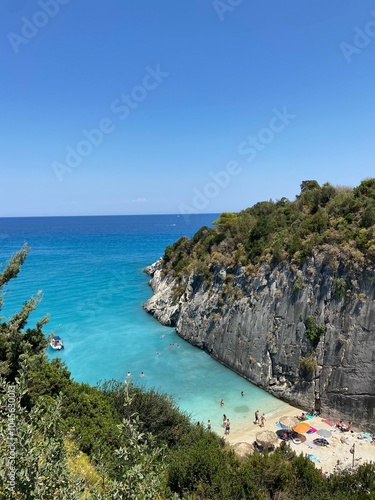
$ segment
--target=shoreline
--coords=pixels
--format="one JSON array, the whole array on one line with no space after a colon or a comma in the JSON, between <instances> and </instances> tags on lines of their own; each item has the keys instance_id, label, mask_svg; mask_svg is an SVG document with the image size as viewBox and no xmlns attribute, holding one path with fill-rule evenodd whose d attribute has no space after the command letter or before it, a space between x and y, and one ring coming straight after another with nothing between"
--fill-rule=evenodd
<instances>
[{"instance_id":1,"label":"shoreline","mask_svg":"<svg viewBox=\"0 0 375 500\"><path fill-rule=\"evenodd\" d=\"M297 455L310 455L310 458L317 468L321 470L326 476L336 471L352 469L360 465L370 462L375 462L375 445L368 440L358 438L362 431L369 432L365 429L359 429L354 426L350 432L343 432L323 421L330 418L325 415L319 415L307 420L308 424L318 430L325 429L331 432L331 436L326 438L329 442L329 446L322 446L312 449L308 447L306 443L296 444L289 440L287 442ZM279 429L276 425L281 417L286 416L295 416L300 414L303 410L288 404L285 408L266 414L266 420L263 428L253 422L254 415L249 415L249 419L245 422L236 422L236 420L231 420L231 428L229 436L224 434L224 427L221 433L216 433L225 439L226 443L233 446L238 443L249 443L251 446L256 439L256 434L262 430L266 430L275 432ZM317 438L321 437L315 432L312 434L305 434L308 443ZM279 438L276 446L280 446L283 441ZM354 457L350 450L353 449L354 444ZM261 408L259 408L260 416L262 413ZM228 416L230 419L230 414L228 411Z\"/></svg>"}]
</instances>

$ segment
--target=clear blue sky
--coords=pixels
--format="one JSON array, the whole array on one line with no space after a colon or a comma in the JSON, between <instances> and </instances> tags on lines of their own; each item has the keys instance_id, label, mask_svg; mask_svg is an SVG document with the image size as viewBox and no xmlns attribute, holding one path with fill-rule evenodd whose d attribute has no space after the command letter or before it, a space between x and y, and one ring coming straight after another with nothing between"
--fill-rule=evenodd
<instances>
[{"instance_id":1,"label":"clear blue sky","mask_svg":"<svg viewBox=\"0 0 375 500\"><path fill-rule=\"evenodd\" d=\"M298 0L191 0L187 1L139 0L3 0L0 7L0 106L1 216L160 213L238 211L264 199L295 198L302 180L311 179L334 184L357 185L364 177L375 176L375 5L372 1Z\"/></svg>"}]
</instances>

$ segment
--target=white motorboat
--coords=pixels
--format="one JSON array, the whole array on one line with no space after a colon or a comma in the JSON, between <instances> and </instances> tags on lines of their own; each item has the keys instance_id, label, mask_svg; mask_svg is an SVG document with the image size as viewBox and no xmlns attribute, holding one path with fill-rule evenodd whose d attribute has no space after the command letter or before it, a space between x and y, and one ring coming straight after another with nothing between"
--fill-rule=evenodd
<instances>
[{"instance_id":1,"label":"white motorboat","mask_svg":"<svg viewBox=\"0 0 375 500\"><path fill-rule=\"evenodd\" d=\"M55 336L51 339L50 346L55 350L60 350L64 348L64 345L62 340L59 336Z\"/></svg>"}]
</instances>

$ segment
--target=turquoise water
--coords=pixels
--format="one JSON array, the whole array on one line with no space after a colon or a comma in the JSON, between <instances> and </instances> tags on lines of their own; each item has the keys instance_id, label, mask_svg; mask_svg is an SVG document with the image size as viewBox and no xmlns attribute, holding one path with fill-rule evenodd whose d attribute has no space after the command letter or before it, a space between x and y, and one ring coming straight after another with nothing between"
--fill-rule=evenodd
<instances>
[{"instance_id":1,"label":"turquoise water","mask_svg":"<svg viewBox=\"0 0 375 500\"><path fill-rule=\"evenodd\" d=\"M4 263L26 241L32 249L19 276L6 287L2 315L9 318L33 293L43 290L43 300L30 319L30 324L49 312L50 322L46 329L47 334L54 330L63 338L65 346L63 351L48 353L51 358L57 356L65 361L74 379L92 384L109 379L126 380L128 371L134 383L172 395L180 408L190 414L194 420L205 422L210 418L214 430L219 430L224 410L234 426L237 421L251 418L256 409L269 414L284 407L285 404L256 387L210 358L206 353L190 345L177 336L173 328L164 327L142 309L142 303L152 295L147 276L143 272L144 267L154 262L163 254L165 246L171 244L182 235L191 236L203 225L211 225L217 214L199 214L186 218L176 215L26 218L0 219L0 262ZM222 398L226 401L223 409L219 404Z\"/></svg>"}]
</instances>

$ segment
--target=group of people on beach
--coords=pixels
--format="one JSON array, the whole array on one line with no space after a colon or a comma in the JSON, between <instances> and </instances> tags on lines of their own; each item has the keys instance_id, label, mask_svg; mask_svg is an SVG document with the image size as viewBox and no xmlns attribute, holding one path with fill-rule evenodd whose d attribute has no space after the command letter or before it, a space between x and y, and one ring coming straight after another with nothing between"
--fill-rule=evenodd
<instances>
[{"instance_id":1,"label":"group of people on beach","mask_svg":"<svg viewBox=\"0 0 375 500\"><path fill-rule=\"evenodd\" d=\"M230 428L231 424L229 418L228 419L225 413L223 415L223 426L225 430L225 434L228 435L230 432ZM223 398L222 400L221 398L220 405L223 407L225 403Z\"/></svg>"},{"instance_id":2,"label":"group of people on beach","mask_svg":"<svg viewBox=\"0 0 375 500\"><path fill-rule=\"evenodd\" d=\"M229 418L227 418L226 414L223 414L223 426L225 430L225 434L228 435L229 435L230 432L230 428L231 424Z\"/></svg>"},{"instance_id":3,"label":"group of people on beach","mask_svg":"<svg viewBox=\"0 0 375 500\"><path fill-rule=\"evenodd\" d=\"M266 419L264 412L259 418L259 410L257 410L256 409L255 414L254 424L257 424L261 426L259 427L264 427L264 426Z\"/></svg>"},{"instance_id":4,"label":"group of people on beach","mask_svg":"<svg viewBox=\"0 0 375 500\"><path fill-rule=\"evenodd\" d=\"M343 432L347 432L351 430L353 424L352 421L349 421L348 424L345 424L343 420L341 418L338 424L336 424L336 428Z\"/></svg>"},{"instance_id":5,"label":"group of people on beach","mask_svg":"<svg viewBox=\"0 0 375 500\"><path fill-rule=\"evenodd\" d=\"M266 421L266 417L264 412L260 417L259 414L259 410L255 410L255 415L254 424L257 424L261 426L259 427L264 427ZM231 434L230 433L231 428L231 424L230 420L224 412L222 420L222 424L224 429L224 433L227 435ZM211 420L207 420L207 430L211 430L212 427ZM225 403L224 399L220 399L220 405L222 408L225 404ZM241 396L244 396L244 392L242 390L241 392Z\"/></svg>"},{"instance_id":6,"label":"group of people on beach","mask_svg":"<svg viewBox=\"0 0 375 500\"><path fill-rule=\"evenodd\" d=\"M230 428L231 424L229 419L224 413L223 415L223 426L225 430L225 434L229 434L230 432ZM212 428L212 424L210 419L208 419L207 424L207 430L209 430L209 432ZM200 426L200 422L198 420L197 425L198 426Z\"/></svg>"},{"instance_id":7,"label":"group of people on beach","mask_svg":"<svg viewBox=\"0 0 375 500\"><path fill-rule=\"evenodd\" d=\"M260 425L260 427L264 427L266 421L266 417L264 412L260 417L259 414L259 410L255 410L255 415L254 424ZM229 434L230 432L230 421L227 417L226 414L223 414L223 426L225 430L225 434ZM223 398L222 400L221 398L220 405L223 407L225 403ZM209 424L208 428L211 429L211 424L209 420ZM244 392L242 390L241 392L241 396L244 396Z\"/></svg>"},{"instance_id":8,"label":"group of people on beach","mask_svg":"<svg viewBox=\"0 0 375 500\"><path fill-rule=\"evenodd\" d=\"M230 432L230 428L231 424L229 419L224 413L223 416L223 426L225 430L225 434L227 434L227 436ZM210 418L207 422L207 429L211 431L212 425ZM197 422L197 426L200 426L200 422Z\"/></svg>"}]
</instances>

